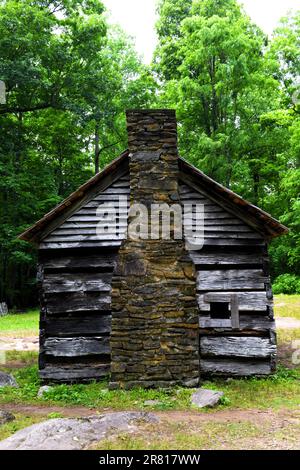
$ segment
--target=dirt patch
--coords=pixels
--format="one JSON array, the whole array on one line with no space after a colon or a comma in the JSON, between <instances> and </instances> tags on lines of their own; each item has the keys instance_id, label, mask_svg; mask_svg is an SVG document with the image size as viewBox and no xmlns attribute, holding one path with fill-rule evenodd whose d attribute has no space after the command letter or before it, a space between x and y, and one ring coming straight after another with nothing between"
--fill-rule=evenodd
<instances>
[{"instance_id":1,"label":"dirt patch","mask_svg":"<svg viewBox=\"0 0 300 470\"><path fill-rule=\"evenodd\" d=\"M122 450L139 448L152 449L158 448L199 449L298 449L300 440L300 406L299 409L261 410L256 409L238 410L219 410L206 412L196 411L162 411L158 412L152 411L153 415L157 416L160 420L159 426L145 425L132 435L116 435L105 449L114 448ZM59 416L67 418L87 417L92 415L112 413L110 409L98 411L84 407L32 406L3 404L0 409L12 412L17 415L28 416L46 420L50 414L59 413Z\"/></svg>"},{"instance_id":2,"label":"dirt patch","mask_svg":"<svg viewBox=\"0 0 300 470\"><path fill-rule=\"evenodd\" d=\"M152 450L150 449L207 450L257 450L280 449L284 450L299 449L300 435L300 410L295 411L284 409L277 412L270 410L263 411L254 409L255 410L214 411L209 413L185 412L171 412L155 413L160 419L159 426L146 426L133 435L120 435L98 444L95 448L100 450L115 449L121 450L136 449Z\"/></svg>"},{"instance_id":3,"label":"dirt patch","mask_svg":"<svg viewBox=\"0 0 300 470\"><path fill-rule=\"evenodd\" d=\"M294 369L298 367L297 365L293 364L292 357L294 350L293 350L291 342L287 342L289 343L282 343L278 344L278 363L281 365L290 369Z\"/></svg>"},{"instance_id":4,"label":"dirt patch","mask_svg":"<svg viewBox=\"0 0 300 470\"><path fill-rule=\"evenodd\" d=\"M89 416L92 414L97 414L97 411L84 407L74 407L70 408L55 406L41 406L13 404L1 404L0 406L1 410L9 411L13 413L21 414L27 416L46 416L53 413L60 413L64 417L84 417ZM101 410L101 415L106 412Z\"/></svg>"},{"instance_id":5,"label":"dirt patch","mask_svg":"<svg viewBox=\"0 0 300 470\"><path fill-rule=\"evenodd\" d=\"M31 337L19 338L21 337L10 337L0 336L0 351L38 351L39 349L39 339L37 336Z\"/></svg>"},{"instance_id":6,"label":"dirt patch","mask_svg":"<svg viewBox=\"0 0 300 470\"><path fill-rule=\"evenodd\" d=\"M269 423L273 421L276 422L281 421L291 416L300 422L300 407L299 410L291 410L285 409L274 412L273 410L258 410L252 409L248 410L223 410L206 413L202 413L190 411L185 412L179 411L156 412L156 415L163 419L167 417L168 421L179 422L183 422L187 420L194 422L231 422L249 421L257 424L267 422Z\"/></svg>"},{"instance_id":7,"label":"dirt patch","mask_svg":"<svg viewBox=\"0 0 300 470\"><path fill-rule=\"evenodd\" d=\"M170 422L183 422L188 420L195 422L212 422L217 420L222 422L249 421L256 423L274 420L276 421L292 417L300 422L300 405L298 410L281 409L277 411L269 410L259 410L255 409L239 410L222 410L206 412L196 411L150 411L162 419L166 419ZM7 411L13 412L25 415L38 416L47 415L51 413L60 413L66 417L83 417L98 413L101 414L110 413L114 411L110 409L102 409L98 411L92 408L82 407L74 407L44 406L13 404L2 404L0 409Z\"/></svg>"}]
</instances>

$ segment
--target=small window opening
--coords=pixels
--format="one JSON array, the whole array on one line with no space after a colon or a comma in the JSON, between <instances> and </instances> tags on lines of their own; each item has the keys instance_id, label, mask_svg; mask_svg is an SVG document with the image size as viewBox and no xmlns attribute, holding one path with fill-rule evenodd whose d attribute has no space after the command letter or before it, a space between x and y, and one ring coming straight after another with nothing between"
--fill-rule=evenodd
<instances>
[{"instance_id":1,"label":"small window opening","mask_svg":"<svg viewBox=\"0 0 300 470\"><path fill-rule=\"evenodd\" d=\"M210 305L210 314L211 318L220 319L230 319L231 317L231 313L229 309L229 303L223 302L211 302Z\"/></svg>"}]
</instances>

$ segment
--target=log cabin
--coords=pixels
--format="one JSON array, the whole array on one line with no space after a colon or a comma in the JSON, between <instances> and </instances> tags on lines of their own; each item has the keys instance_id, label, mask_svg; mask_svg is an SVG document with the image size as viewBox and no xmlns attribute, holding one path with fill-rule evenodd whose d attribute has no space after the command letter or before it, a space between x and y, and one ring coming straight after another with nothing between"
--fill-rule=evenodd
<instances>
[{"instance_id":1,"label":"log cabin","mask_svg":"<svg viewBox=\"0 0 300 470\"><path fill-rule=\"evenodd\" d=\"M110 377L110 388L192 386L196 386L203 376L264 376L274 372L276 365L276 335L269 267L268 244L273 238L287 233L288 229L268 214L210 178L178 155L176 114L173 110L128 110L127 114L128 148L125 152L22 234L20 238L35 244L39 250L38 281L40 296L40 344L39 363L40 377L45 382L82 382ZM189 209L182 220L182 237L175 237L173 216L169 237L163 237L159 218L154 237L149 236L151 217L136 236L131 236L129 228L138 215L131 210L138 203L147 209L177 206ZM194 246L186 242L195 222L197 204L202 208L202 244Z\"/></svg>"}]
</instances>

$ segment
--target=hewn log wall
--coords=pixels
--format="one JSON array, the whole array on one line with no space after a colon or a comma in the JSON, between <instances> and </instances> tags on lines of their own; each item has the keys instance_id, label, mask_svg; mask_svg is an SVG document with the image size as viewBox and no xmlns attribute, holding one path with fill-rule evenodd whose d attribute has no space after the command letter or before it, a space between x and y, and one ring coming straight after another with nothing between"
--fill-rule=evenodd
<instances>
[{"instance_id":1,"label":"hewn log wall","mask_svg":"<svg viewBox=\"0 0 300 470\"><path fill-rule=\"evenodd\" d=\"M205 240L203 249L190 253L197 269L197 292L199 311L200 341L200 375L265 375L274 371L276 362L276 335L273 314L273 299L269 271L269 261L265 239L260 233L238 218L230 207L218 204L209 197L203 188L196 191L195 186L188 185L187 178L181 186L181 199L190 203L204 204ZM238 297L239 328L233 328L231 319L217 318L211 316L211 302L227 303L230 312L230 300L233 294Z\"/></svg>"},{"instance_id":2,"label":"hewn log wall","mask_svg":"<svg viewBox=\"0 0 300 470\"><path fill-rule=\"evenodd\" d=\"M123 175L104 191L97 195L42 241L40 248L39 276L41 291L41 349L40 360L41 376L44 380L69 381L99 379L110 372L110 357L109 342L111 327L111 279L119 248L127 226L127 207L118 208L119 197L129 195L129 175ZM260 375L267 374L274 370L276 354L276 341L272 294L268 269L268 258L265 240L259 233L238 218L230 209L220 205L208 197L202 189L197 190L186 181L180 182L180 196L183 202L200 202L205 204L205 244L202 250L190 252L197 271L197 296L199 311L201 373L220 375ZM238 293L239 304L240 328L233 331L230 319L210 318L210 301L226 302L233 293ZM113 227L107 227L107 233L99 238L95 231L100 219L96 213L99 204L109 202L117 209L117 238ZM250 339L255 341L252 349L247 348ZM194 222L192 217L188 224Z\"/></svg>"},{"instance_id":3,"label":"hewn log wall","mask_svg":"<svg viewBox=\"0 0 300 470\"><path fill-rule=\"evenodd\" d=\"M40 347L40 376L46 381L82 381L101 378L107 375L110 370L111 294L111 279L121 241L127 226L127 207L119 207L119 198L129 193L129 179L128 175L120 178L104 191L94 197L60 226L44 239L39 251L39 278L41 294ZM105 214L99 217L96 212L99 205L108 203L116 209L117 233L107 222ZM102 222L107 226L106 233L99 237L96 232L97 224Z\"/></svg>"}]
</instances>

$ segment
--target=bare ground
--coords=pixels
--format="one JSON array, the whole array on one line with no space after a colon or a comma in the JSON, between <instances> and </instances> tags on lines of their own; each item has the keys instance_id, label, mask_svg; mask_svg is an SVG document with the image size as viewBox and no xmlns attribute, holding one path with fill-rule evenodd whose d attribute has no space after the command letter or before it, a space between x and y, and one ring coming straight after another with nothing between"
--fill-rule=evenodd
<instances>
[{"instance_id":1,"label":"bare ground","mask_svg":"<svg viewBox=\"0 0 300 470\"><path fill-rule=\"evenodd\" d=\"M0 351L38 351L39 349L39 340L37 336L29 337L23 337L21 338L17 336L0 336Z\"/></svg>"},{"instance_id":2,"label":"bare ground","mask_svg":"<svg viewBox=\"0 0 300 470\"><path fill-rule=\"evenodd\" d=\"M181 445L175 440L180 434L187 440L191 439L190 449L197 449L197 437L202 435L204 439L201 444L201 449L286 449L291 450L300 449L300 404L298 410L282 409L277 411L252 409L248 410L223 410L206 413L194 411L171 411L151 412L160 418L160 424L155 426L151 425L142 426L135 434L128 437L132 441L139 440L152 449L155 444L164 442L168 446ZM46 420L50 413L58 413L63 417L83 417L111 412L113 410L98 411L83 407L29 406L4 404L1 409L25 416L36 417ZM124 435L109 437L117 447L124 444ZM243 429L254 427L253 435L243 437ZM230 435L235 427L237 435ZM189 445L185 443L183 448Z\"/></svg>"},{"instance_id":3,"label":"bare ground","mask_svg":"<svg viewBox=\"0 0 300 470\"><path fill-rule=\"evenodd\" d=\"M142 426L139 431L128 439L138 440L148 448L155 448L156 443L164 443L167 448L178 448L182 444L182 448L195 449L284 449L291 450L300 449L300 404L298 409L263 410L253 409L219 410L207 412L195 411L151 411L160 418L160 424L154 427L149 425ZM57 413L63 417L83 417L111 412L109 409L99 411L85 407L68 407L40 405L3 404L0 409L10 411L17 415L35 417L39 420L48 419L49 414ZM38 351L38 337L20 338L16 337L0 337L0 351L14 350L25 351ZM287 367L292 367L290 362L291 352L291 344L280 344L279 353L280 362ZM300 328L300 321L294 318L281 318L276 318L277 328L286 329ZM116 440L114 448L123 448L124 436L120 436L120 440L116 437L111 437L113 445ZM17 361L9 364L12 369L25 366ZM183 436L185 440L184 444L177 443L178 436ZM254 430L250 436L247 432L243 433L240 429L251 430L252 426ZM237 429L236 435L232 435L232 428ZM198 440L198 436L203 436L203 440Z\"/></svg>"},{"instance_id":4,"label":"bare ground","mask_svg":"<svg viewBox=\"0 0 300 470\"><path fill-rule=\"evenodd\" d=\"M213 422L217 420L220 422L233 422L248 421L262 424L267 421L270 423L282 423L291 419L300 423L300 403L299 410L281 409L276 411L272 410L246 409L248 410L222 410L206 412L188 411L175 411L171 410L165 411L150 411L162 419L168 419L169 422L180 422L184 421L201 422ZM33 416L45 416L50 413L59 413L64 417L84 417L99 413L100 414L110 413L116 411L109 409L98 411L93 408L83 407L71 407L31 405L11 404L2 404L0 409L16 413Z\"/></svg>"},{"instance_id":5,"label":"bare ground","mask_svg":"<svg viewBox=\"0 0 300 470\"><path fill-rule=\"evenodd\" d=\"M293 329L300 328L300 320L290 317L276 317L276 327L279 329Z\"/></svg>"}]
</instances>

